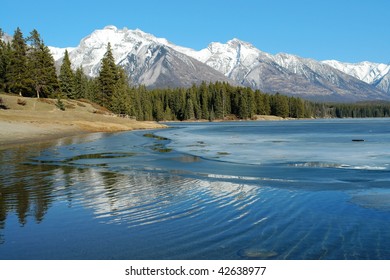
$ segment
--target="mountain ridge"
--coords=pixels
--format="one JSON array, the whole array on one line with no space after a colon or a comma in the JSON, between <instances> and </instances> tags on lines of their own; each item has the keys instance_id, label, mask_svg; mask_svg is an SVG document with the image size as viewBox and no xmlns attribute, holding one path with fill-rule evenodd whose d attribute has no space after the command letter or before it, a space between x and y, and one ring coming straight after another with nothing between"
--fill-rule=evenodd
<instances>
[{"instance_id":1,"label":"mountain ridge","mask_svg":"<svg viewBox=\"0 0 390 280\"><path fill-rule=\"evenodd\" d=\"M186 53L195 57L200 57L201 61L218 70L234 80L245 86L270 92L278 92L291 95L295 94L314 99L330 99L339 101L348 100L356 101L370 99L388 99L390 92L379 89L349 74L327 64L316 60L283 53L273 55L259 50L249 43L241 41L237 39L232 39L225 44L217 43L211 43L206 49L200 50L198 53L189 51ZM205 55L205 51L210 53ZM367 93L371 93L370 97ZM197 54L202 53L202 56Z\"/></svg>"},{"instance_id":2,"label":"mountain ridge","mask_svg":"<svg viewBox=\"0 0 390 280\"><path fill-rule=\"evenodd\" d=\"M72 65L75 69L82 66L85 73L91 77L96 77L99 72L101 59L106 51L108 42L110 42L115 61L124 68L131 82L135 85L143 84L149 87L187 87L204 81L209 82L222 81L258 89L264 92L274 93L278 92L284 94L322 101L354 101L377 100L390 100L390 65L382 63L363 62L354 64L331 60L319 61L286 53L270 54L260 50L250 43L234 38L225 43L215 42L210 43L206 48L198 50L176 45L164 38L160 38L139 29L132 30L127 28L120 29L110 24L102 29L98 29L82 39L77 47L71 48L61 48L49 47L58 67L62 64L63 51L68 50Z\"/></svg>"}]
</instances>

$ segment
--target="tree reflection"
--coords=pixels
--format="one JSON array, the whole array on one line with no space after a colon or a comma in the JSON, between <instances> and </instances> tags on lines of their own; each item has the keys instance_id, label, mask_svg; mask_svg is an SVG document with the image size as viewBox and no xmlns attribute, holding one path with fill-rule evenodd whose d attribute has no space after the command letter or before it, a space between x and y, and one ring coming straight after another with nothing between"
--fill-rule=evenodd
<instances>
[{"instance_id":1,"label":"tree reflection","mask_svg":"<svg viewBox=\"0 0 390 280\"><path fill-rule=\"evenodd\" d=\"M4 151L0 151L0 158L1 162L0 169L0 237L2 231L6 225L7 216L13 213L17 215L20 226L25 226L28 221L30 216L38 223L42 222L46 213L50 207L51 201L52 183L50 178L52 171L56 168L42 165L35 165L25 164L26 157L29 153L28 149L22 148ZM4 243L4 238L0 238L0 243Z\"/></svg>"},{"instance_id":2,"label":"tree reflection","mask_svg":"<svg viewBox=\"0 0 390 280\"><path fill-rule=\"evenodd\" d=\"M85 209L92 210L95 218L101 218L103 223L124 223L129 227L150 224L184 217L198 215L209 202L216 203L223 203L228 197L235 201L232 205L243 208L239 201L244 201L253 195L251 187L227 182L228 180L216 178L203 180L160 169L144 171L131 167L131 163L138 160L125 160L136 155L133 153L113 152L97 154L95 149L94 154L85 154L77 155L77 152L89 152L88 148L75 152L71 149L67 150L66 146L62 146L61 153L54 147L35 147L14 149L0 152L0 244L5 242L3 233L7 223L7 217L14 215L18 218L18 222L21 227L25 227L29 222L42 223L50 208L56 202L66 202L69 208L76 206ZM200 161L199 157L187 157L175 158L180 164ZM114 171L117 167L119 172Z\"/></svg>"}]
</instances>

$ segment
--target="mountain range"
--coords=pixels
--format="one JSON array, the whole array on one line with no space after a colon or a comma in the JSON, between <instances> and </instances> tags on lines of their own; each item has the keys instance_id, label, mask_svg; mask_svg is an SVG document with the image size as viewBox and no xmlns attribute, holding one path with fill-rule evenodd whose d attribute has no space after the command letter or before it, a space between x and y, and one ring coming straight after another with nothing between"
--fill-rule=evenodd
<instances>
[{"instance_id":1,"label":"mountain range","mask_svg":"<svg viewBox=\"0 0 390 280\"><path fill-rule=\"evenodd\" d=\"M372 100L390 100L390 64L384 64L367 62L355 63L345 63L334 60L319 61L290 54L282 53L274 55L261 51L251 44L237 39L233 39L224 44L216 42L210 43L208 47L199 51L176 45L163 38L159 38L138 29L132 30L126 28L120 29L114 26L108 26L103 29L97 30L81 40L79 45L74 48L67 48L73 68L82 66L85 73L92 78L99 74L100 62L110 42L116 63L124 68L133 85L143 84L150 88L165 87L187 87L204 81L208 82L223 81L236 85L246 86L266 92L293 95L313 100L324 101L339 101L346 102ZM58 66L61 65L65 49L61 48L49 47Z\"/></svg>"}]
</instances>

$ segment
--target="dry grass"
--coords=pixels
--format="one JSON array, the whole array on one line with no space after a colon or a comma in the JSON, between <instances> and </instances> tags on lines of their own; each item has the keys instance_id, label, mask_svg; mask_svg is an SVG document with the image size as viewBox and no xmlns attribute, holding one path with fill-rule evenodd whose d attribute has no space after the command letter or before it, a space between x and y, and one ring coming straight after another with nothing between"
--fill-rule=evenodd
<instances>
[{"instance_id":1,"label":"dry grass","mask_svg":"<svg viewBox=\"0 0 390 280\"><path fill-rule=\"evenodd\" d=\"M57 99L47 99L27 98L14 95L0 94L4 109L0 109L0 144L5 144L16 140L21 142L33 139L47 138L48 134L52 138L56 136L63 136L63 134L75 135L80 133L91 132L110 132L131 130L138 129L148 129L161 128L166 127L155 122L140 122L131 119L116 117L107 109L91 102L83 100L62 100L65 106L65 111L62 111L55 106ZM22 106L17 104L19 99L26 104Z\"/></svg>"}]
</instances>

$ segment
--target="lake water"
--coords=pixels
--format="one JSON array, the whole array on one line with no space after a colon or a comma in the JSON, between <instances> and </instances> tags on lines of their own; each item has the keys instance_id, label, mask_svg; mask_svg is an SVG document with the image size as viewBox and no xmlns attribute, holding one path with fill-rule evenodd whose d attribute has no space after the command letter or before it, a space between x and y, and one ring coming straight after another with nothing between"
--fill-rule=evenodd
<instances>
[{"instance_id":1,"label":"lake water","mask_svg":"<svg viewBox=\"0 0 390 280\"><path fill-rule=\"evenodd\" d=\"M390 119L322 120L267 122L203 123L170 123L171 128L163 130L90 135L64 139L48 144L34 145L0 151L0 259L352 259L390 259Z\"/></svg>"}]
</instances>

